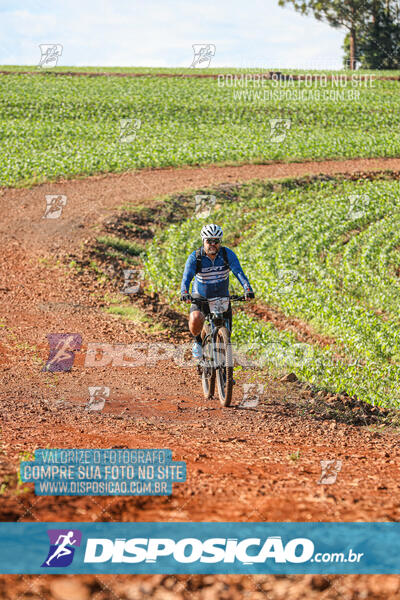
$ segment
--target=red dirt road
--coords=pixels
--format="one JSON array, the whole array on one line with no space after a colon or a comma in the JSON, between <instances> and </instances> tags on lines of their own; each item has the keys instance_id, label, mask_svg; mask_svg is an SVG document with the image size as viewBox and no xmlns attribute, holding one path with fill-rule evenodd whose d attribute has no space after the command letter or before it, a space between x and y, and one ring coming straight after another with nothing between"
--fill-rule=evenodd
<instances>
[{"instance_id":1,"label":"red dirt road","mask_svg":"<svg viewBox=\"0 0 400 600\"><path fill-rule=\"evenodd\" d=\"M105 287L90 277L81 280L65 267L62 259L98 234L96 228L123 204L151 203L154 196L227 182L310 174L400 170L400 159L275 165L154 170L46 184L27 190L1 190L2 220L0 231L3 249L0 273L2 375L0 392L1 444L0 474L3 485L0 507L2 521L395 521L400 519L400 481L398 432L390 428L370 427L370 415L361 408L348 406L344 411L321 410L321 400L297 382L279 381L264 376L265 391L261 403L254 409L239 408L242 382L249 381L249 374L238 375L233 408L221 409L216 400L205 401L193 370L165 360L145 367L84 367L87 343L188 342L190 337L184 329L174 337L167 331L155 334L147 327L103 313ZM195 577L7 577L0 577L1 598L159 598L282 598L400 598L400 581L397 576ZM41 497L16 489L15 475L20 451L32 451L37 447L94 448L171 448L174 459L187 461L187 483L175 485L172 497L103 498ZM57 332L81 333L83 344L70 373L42 373L39 359L47 360L47 334ZM46 193L66 194L68 201L60 220L43 219ZM111 394L102 413L84 410L91 386L108 386ZM320 459L340 459L343 466L334 485L317 484L321 474ZM328 398L326 406L335 406L336 399Z\"/></svg>"}]
</instances>

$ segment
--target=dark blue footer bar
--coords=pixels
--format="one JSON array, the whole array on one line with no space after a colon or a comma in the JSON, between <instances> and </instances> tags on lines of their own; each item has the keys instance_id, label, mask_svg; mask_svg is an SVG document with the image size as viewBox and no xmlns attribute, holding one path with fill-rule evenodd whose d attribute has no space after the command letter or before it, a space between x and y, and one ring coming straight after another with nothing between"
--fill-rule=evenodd
<instances>
[{"instance_id":1,"label":"dark blue footer bar","mask_svg":"<svg viewBox=\"0 0 400 600\"><path fill-rule=\"evenodd\" d=\"M325 574L400 574L400 524L396 523L199 523L37 523L0 523L0 573L5 574L78 574L82 573L105 574L151 574L155 573L176 574L304 574L308 573Z\"/></svg>"}]
</instances>

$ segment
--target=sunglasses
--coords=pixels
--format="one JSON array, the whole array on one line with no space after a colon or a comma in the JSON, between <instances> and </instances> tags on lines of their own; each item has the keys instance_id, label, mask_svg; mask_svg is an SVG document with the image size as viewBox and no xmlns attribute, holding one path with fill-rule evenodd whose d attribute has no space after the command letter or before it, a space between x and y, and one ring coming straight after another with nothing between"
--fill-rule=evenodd
<instances>
[{"instance_id":1,"label":"sunglasses","mask_svg":"<svg viewBox=\"0 0 400 600\"><path fill-rule=\"evenodd\" d=\"M221 242L221 240L217 238L209 238L205 240L210 244L220 244Z\"/></svg>"}]
</instances>

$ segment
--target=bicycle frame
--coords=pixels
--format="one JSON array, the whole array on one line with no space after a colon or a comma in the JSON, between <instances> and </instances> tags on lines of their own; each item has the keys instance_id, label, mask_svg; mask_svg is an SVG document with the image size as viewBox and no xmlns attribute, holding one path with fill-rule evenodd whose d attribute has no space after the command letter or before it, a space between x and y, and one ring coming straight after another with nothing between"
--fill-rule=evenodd
<instances>
[{"instance_id":1,"label":"bicycle frame","mask_svg":"<svg viewBox=\"0 0 400 600\"><path fill-rule=\"evenodd\" d=\"M210 334L206 335L203 341L203 346L210 337L212 341L212 350L213 352L212 363L213 361L212 368L218 369L222 366L219 363L217 353L217 337L218 331L221 326L225 326L231 334L229 323L229 319L223 317L223 313L211 313L206 316L206 320L210 323L211 330Z\"/></svg>"}]
</instances>

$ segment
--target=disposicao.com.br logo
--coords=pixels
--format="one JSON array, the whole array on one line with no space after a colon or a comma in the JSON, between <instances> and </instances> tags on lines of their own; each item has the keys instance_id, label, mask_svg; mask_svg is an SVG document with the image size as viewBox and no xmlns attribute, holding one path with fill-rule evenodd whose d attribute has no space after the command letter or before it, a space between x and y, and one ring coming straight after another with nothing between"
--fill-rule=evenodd
<instances>
[{"instance_id":1,"label":"disposicao.com.br logo","mask_svg":"<svg viewBox=\"0 0 400 600\"><path fill-rule=\"evenodd\" d=\"M290 569L289 565L297 565L307 563L359 563L364 554L353 552L352 548L344 552L315 552L314 542L306 537L291 538L285 544L281 536L239 538L227 537L212 537L200 539L196 537L179 537L174 539L167 537L118 537L112 538L88 537L84 549L78 551L80 555L76 562L80 562L87 572L91 572L90 564L97 565L102 564L107 571L111 568L113 573L117 564L128 565L151 564L164 572L174 572L178 565L191 565L197 570L196 564L221 564L231 565L241 571L244 565L255 565L266 564L285 565L284 570ZM48 530L50 549L42 567L68 567L73 561L75 548L81 545L82 534L79 530Z\"/></svg>"},{"instance_id":2,"label":"disposicao.com.br logo","mask_svg":"<svg viewBox=\"0 0 400 600\"><path fill-rule=\"evenodd\" d=\"M309 538L293 538L284 545L280 536L270 536L263 541L259 538L247 538L240 541L233 538L210 538L203 541L197 538L183 538L178 541L168 538L118 538L113 540L106 538L91 538L87 540L84 563L104 563L110 561L114 563L155 563L160 558L168 557L176 562L185 564L197 562L206 563L233 563L237 561L247 565L258 563L263 563L270 559L278 563L291 563L296 564L308 562L359 562L363 554L354 552L350 549L347 556L342 552L330 553L314 553L314 543Z\"/></svg>"}]
</instances>

